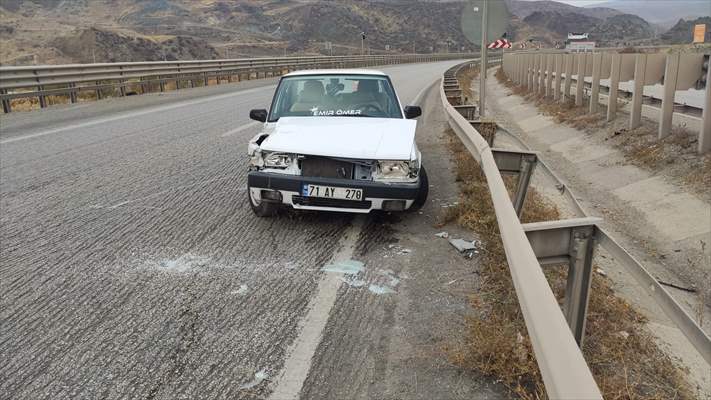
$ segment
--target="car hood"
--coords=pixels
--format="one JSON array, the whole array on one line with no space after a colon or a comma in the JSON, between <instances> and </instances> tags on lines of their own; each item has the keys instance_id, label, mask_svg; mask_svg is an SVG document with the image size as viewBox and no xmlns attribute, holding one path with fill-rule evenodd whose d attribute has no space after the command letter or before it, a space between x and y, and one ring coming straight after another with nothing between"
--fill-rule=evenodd
<instances>
[{"instance_id":1,"label":"car hood","mask_svg":"<svg viewBox=\"0 0 711 400\"><path fill-rule=\"evenodd\" d=\"M270 135L259 145L263 151L275 151L299 154L361 159L398 160L410 160L413 148L416 126L416 121L404 119L357 117L283 117L277 122L268 126L265 132Z\"/></svg>"}]
</instances>

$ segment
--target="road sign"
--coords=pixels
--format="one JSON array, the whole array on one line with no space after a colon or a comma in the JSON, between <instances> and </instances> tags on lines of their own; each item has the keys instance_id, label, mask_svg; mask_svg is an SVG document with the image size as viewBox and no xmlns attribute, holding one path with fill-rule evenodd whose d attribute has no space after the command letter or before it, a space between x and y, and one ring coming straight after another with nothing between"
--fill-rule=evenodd
<instances>
[{"instance_id":1,"label":"road sign","mask_svg":"<svg viewBox=\"0 0 711 400\"><path fill-rule=\"evenodd\" d=\"M482 35L482 19L484 0L470 0L462 3L461 21L460 21L462 32L467 40L471 43L480 46ZM488 1L487 8L488 19L487 28L487 38L499 38L505 33L511 17L505 1L500 1Z\"/></svg>"},{"instance_id":2,"label":"road sign","mask_svg":"<svg viewBox=\"0 0 711 400\"><path fill-rule=\"evenodd\" d=\"M706 28L706 24L696 24L694 27L693 43L704 43L705 41Z\"/></svg>"},{"instance_id":3,"label":"road sign","mask_svg":"<svg viewBox=\"0 0 711 400\"><path fill-rule=\"evenodd\" d=\"M487 45L488 50L489 49L493 49L510 48L512 47L512 44L507 39L503 38L504 39L499 39Z\"/></svg>"}]
</instances>

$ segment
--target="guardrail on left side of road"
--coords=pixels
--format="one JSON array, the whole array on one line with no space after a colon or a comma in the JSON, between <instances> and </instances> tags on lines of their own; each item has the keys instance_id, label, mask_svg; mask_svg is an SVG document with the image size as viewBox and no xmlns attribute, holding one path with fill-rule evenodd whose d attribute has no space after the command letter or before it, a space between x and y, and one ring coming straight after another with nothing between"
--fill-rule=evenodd
<instances>
[{"instance_id":1,"label":"guardrail on left side of road","mask_svg":"<svg viewBox=\"0 0 711 400\"><path fill-rule=\"evenodd\" d=\"M395 64L428 62L472 58L474 54L447 53L449 54L428 54L292 57L233 59L221 60L171 61L57 65L0 67L0 100L5 114L12 111L12 99L27 98L38 98L40 107L44 108L48 105L47 96L59 95L68 96L71 103L78 102L77 94L82 91L93 91L97 100L105 96L104 90L117 91L120 97L131 93L126 88L141 87L141 93L150 92L153 86L162 92L166 90L165 83L175 82L176 89L180 89L181 82L186 82L188 87L207 85L210 78L215 78L218 85L221 80L231 81L281 75L286 72L300 69L365 67Z\"/></svg>"}]
</instances>

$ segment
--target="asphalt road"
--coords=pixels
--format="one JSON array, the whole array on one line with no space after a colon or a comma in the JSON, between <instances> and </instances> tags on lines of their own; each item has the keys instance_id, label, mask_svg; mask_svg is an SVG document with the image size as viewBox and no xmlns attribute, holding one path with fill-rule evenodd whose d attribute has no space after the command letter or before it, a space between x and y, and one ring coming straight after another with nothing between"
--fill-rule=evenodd
<instances>
[{"instance_id":1,"label":"asphalt road","mask_svg":"<svg viewBox=\"0 0 711 400\"><path fill-rule=\"evenodd\" d=\"M431 220L380 223L375 218L326 213L286 213L274 219L256 219L246 203L246 144L259 128L248 119L248 109L268 106L276 80L269 79L53 108L38 112L0 116L0 397L10 399L199 399L269 398L289 364L304 369L305 397L321 398L334 395L311 371L359 369L322 355L302 364L287 361L296 343L301 343L324 282L323 266L335 257L366 258L368 246L397 242L394 233L410 224L431 230ZM408 103L435 81L452 62L382 68L391 75L402 101ZM338 310L350 286L339 286L333 301L321 304L329 328L315 334L316 344L337 342L343 334L330 310ZM339 392L338 397L371 397L366 382L374 377L372 370L352 392ZM367 337L380 329L367 325L352 327ZM407 264L411 266L433 261L414 256ZM442 263L458 267L459 257ZM458 308L463 309L467 296L461 297ZM301 390L301 383L284 390ZM381 274L391 282L387 271Z\"/></svg>"}]
</instances>

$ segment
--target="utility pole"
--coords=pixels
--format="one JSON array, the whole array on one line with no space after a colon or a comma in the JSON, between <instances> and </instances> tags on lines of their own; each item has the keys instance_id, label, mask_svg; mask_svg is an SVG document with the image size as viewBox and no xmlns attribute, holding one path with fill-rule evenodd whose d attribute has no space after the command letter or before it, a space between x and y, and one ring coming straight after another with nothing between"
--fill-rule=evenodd
<instances>
[{"instance_id":1,"label":"utility pole","mask_svg":"<svg viewBox=\"0 0 711 400\"><path fill-rule=\"evenodd\" d=\"M486 78L487 66L487 47L488 43L487 34L487 28L488 12L487 8L488 0L483 0L482 25L481 52L480 59L480 73L479 104L479 112L480 118L484 118L485 113Z\"/></svg>"}]
</instances>

